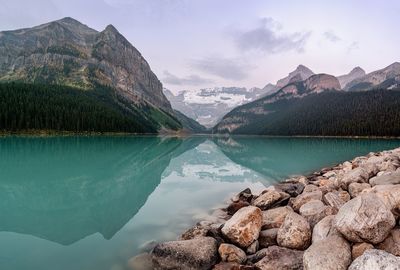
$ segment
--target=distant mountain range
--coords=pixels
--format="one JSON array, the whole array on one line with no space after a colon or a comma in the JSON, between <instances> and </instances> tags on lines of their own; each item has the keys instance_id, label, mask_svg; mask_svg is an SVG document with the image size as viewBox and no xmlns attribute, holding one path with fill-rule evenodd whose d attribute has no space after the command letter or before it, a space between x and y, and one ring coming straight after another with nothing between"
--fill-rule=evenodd
<instances>
[{"instance_id":1,"label":"distant mountain range","mask_svg":"<svg viewBox=\"0 0 400 270\"><path fill-rule=\"evenodd\" d=\"M130 44L112 25L108 25L103 31L99 32L71 18L62 19L31 28L0 32L0 82L9 82L18 81L26 84L55 85L70 87L82 91L73 93L78 97L74 105L78 106L82 105L82 98L86 101L88 93L92 93L89 98L97 105L96 113L89 107L84 110L87 116L87 121L91 121L95 118L101 119L101 111L112 112L113 118L106 123L101 123L94 125L86 123L79 123L73 131L122 131L144 133L153 133L171 130L175 132L184 128L176 116L169 102L163 93L161 83L151 69L149 65L137 49ZM40 118L33 125L18 114L16 120L3 120L0 124L0 130L37 129L54 129L54 125L48 125L50 121ZM55 129L72 131L63 123L69 122L68 113L63 113L67 115ZM128 121L130 128L120 130L112 123L120 121ZM60 91L65 94L69 95L71 91ZM5 114L7 109L3 107L1 111ZM18 87L7 85L8 89ZM22 100L23 97L15 96L15 98ZM13 124L14 122L23 123L19 125ZM58 114L57 119L63 118ZM65 107L64 111L70 110ZM24 90L29 91L29 87Z\"/></svg>"},{"instance_id":2,"label":"distant mountain range","mask_svg":"<svg viewBox=\"0 0 400 270\"><path fill-rule=\"evenodd\" d=\"M355 68L348 74L337 78L331 75L323 74L313 75L304 80L298 80L301 76L294 75L284 79L289 83L274 93L252 102L238 107L229 112L213 129L214 133L256 134L277 135L333 135L338 136L349 135L353 136L358 135L370 136L374 135L387 136L400 136L400 124L397 124L400 119L400 92L389 90L400 90L400 63L394 63L386 68L367 74L360 68Z\"/></svg>"},{"instance_id":3,"label":"distant mountain range","mask_svg":"<svg viewBox=\"0 0 400 270\"><path fill-rule=\"evenodd\" d=\"M257 88L252 88L248 90L246 88L232 87L217 87L213 88L201 89L197 91L182 91L177 94L173 94L170 90L164 88L164 92L166 96L171 103L173 108L181 112L205 126L209 128L213 127L227 113L234 108L238 106L255 100L267 94L267 91Z\"/></svg>"}]
</instances>

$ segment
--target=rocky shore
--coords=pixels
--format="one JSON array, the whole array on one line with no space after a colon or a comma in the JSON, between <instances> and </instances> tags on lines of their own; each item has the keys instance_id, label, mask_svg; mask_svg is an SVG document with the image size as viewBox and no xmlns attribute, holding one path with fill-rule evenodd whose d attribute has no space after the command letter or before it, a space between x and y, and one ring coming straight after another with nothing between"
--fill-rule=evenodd
<instances>
[{"instance_id":1,"label":"rocky shore","mask_svg":"<svg viewBox=\"0 0 400 270\"><path fill-rule=\"evenodd\" d=\"M304 269L323 270L334 270L349 269L353 270L400 269L400 227L398 221L400 214L400 148L392 150L374 153L348 161L331 168L325 168L308 176L295 177L267 188L259 194L252 194L250 189L244 190L232 198L230 204L216 213L216 219L212 221L202 221L182 234L179 240L157 244L150 253L145 253L132 258L129 263L130 267L135 270L162 269L197 269L234 270L246 269L275 270Z\"/></svg>"}]
</instances>

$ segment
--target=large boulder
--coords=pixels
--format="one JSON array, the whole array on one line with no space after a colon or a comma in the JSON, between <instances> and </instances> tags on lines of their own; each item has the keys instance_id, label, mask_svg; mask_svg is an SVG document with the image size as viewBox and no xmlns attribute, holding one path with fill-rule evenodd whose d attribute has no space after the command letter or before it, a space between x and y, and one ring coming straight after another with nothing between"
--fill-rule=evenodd
<instances>
[{"instance_id":1,"label":"large boulder","mask_svg":"<svg viewBox=\"0 0 400 270\"><path fill-rule=\"evenodd\" d=\"M392 212L398 215L400 214L400 185L377 185L373 187L374 188L364 190L362 193L372 193L377 195L386 205Z\"/></svg>"},{"instance_id":2,"label":"large boulder","mask_svg":"<svg viewBox=\"0 0 400 270\"><path fill-rule=\"evenodd\" d=\"M262 211L257 207L252 206L248 206L240 209L225 223L221 230L222 234L233 243L243 248L247 248L251 244L258 238L261 230L262 222Z\"/></svg>"},{"instance_id":3,"label":"large boulder","mask_svg":"<svg viewBox=\"0 0 400 270\"><path fill-rule=\"evenodd\" d=\"M335 217L334 215L329 215L324 218L315 225L313 229L312 236L312 243L322 240L328 237L328 236L339 235L340 237L340 234L335 228L333 225L333 221Z\"/></svg>"},{"instance_id":4,"label":"large boulder","mask_svg":"<svg viewBox=\"0 0 400 270\"><path fill-rule=\"evenodd\" d=\"M276 205L285 200L289 199L289 195L283 192L279 192L275 190L266 190L259 196L253 201L253 205L258 207L263 210L266 210Z\"/></svg>"},{"instance_id":5,"label":"large boulder","mask_svg":"<svg viewBox=\"0 0 400 270\"><path fill-rule=\"evenodd\" d=\"M388 235L390 231L395 225L395 219L393 215L382 200L377 195L370 193L363 194L349 201L341 208L336 216L334 221L336 229L341 233L349 240L353 242L367 242L375 244L382 242Z\"/></svg>"},{"instance_id":6,"label":"large boulder","mask_svg":"<svg viewBox=\"0 0 400 270\"><path fill-rule=\"evenodd\" d=\"M305 185L299 182L291 181L293 182L286 182L280 183L275 185L275 188L278 190L286 193L293 197L295 197L301 194L302 193L305 186Z\"/></svg>"},{"instance_id":7,"label":"large boulder","mask_svg":"<svg viewBox=\"0 0 400 270\"><path fill-rule=\"evenodd\" d=\"M394 171L396 172L392 172L392 173L374 177L369 180L369 183L372 185L370 186L381 185L391 185L400 184L400 171Z\"/></svg>"},{"instance_id":8,"label":"large boulder","mask_svg":"<svg viewBox=\"0 0 400 270\"><path fill-rule=\"evenodd\" d=\"M367 182L369 178L369 174L367 170L361 167L358 167L351 170L346 173L340 178L339 177L337 185L346 190L348 189L349 184L357 182L358 183L362 183Z\"/></svg>"},{"instance_id":9,"label":"large boulder","mask_svg":"<svg viewBox=\"0 0 400 270\"><path fill-rule=\"evenodd\" d=\"M387 238L381 243L376 247L379 249L384 250L396 256L400 256L400 229L397 228L392 230Z\"/></svg>"},{"instance_id":10,"label":"large boulder","mask_svg":"<svg viewBox=\"0 0 400 270\"><path fill-rule=\"evenodd\" d=\"M235 262L241 264L245 262L247 258L245 252L241 249L231 244L226 244L224 243L219 246L218 251L222 261L227 262Z\"/></svg>"},{"instance_id":11,"label":"large boulder","mask_svg":"<svg viewBox=\"0 0 400 270\"><path fill-rule=\"evenodd\" d=\"M370 184L366 183L352 183L348 186L348 190L351 197L354 198L358 196L363 190L371 188Z\"/></svg>"},{"instance_id":12,"label":"large boulder","mask_svg":"<svg viewBox=\"0 0 400 270\"><path fill-rule=\"evenodd\" d=\"M313 200L303 205L299 210L300 215L304 217L309 223L312 229L320 220L321 220L328 215L330 215L336 212L332 207L329 207L325 205L321 201L317 200Z\"/></svg>"},{"instance_id":13,"label":"large boulder","mask_svg":"<svg viewBox=\"0 0 400 270\"><path fill-rule=\"evenodd\" d=\"M308 192L305 191L300 195L295 198L291 198L290 200L290 204L295 211L298 212L301 206L308 202L312 200L322 200L322 191L318 189L316 189L316 190Z\"/></svg>"},{"instance_id":14,"label":"large boulder","mask_svg":"<svg viewBox=\"0 0 400 270\"><path fill-rule=\"evenodd\" d=\"M151 253L154 269L159 270L167 270L171 269L180 270L206 270L211 268L218 260L217 242L214 238L208 237L204 237L200 238L196 238L191 240L173 241L161 243L156 246Z\"/></svg>"},{"instance_id":15,"label":"large boulder","mask_svg":"<svg viewBox=\"0 0 400 270\"><path fill-rule=\"evenodd\" d=\"M265 211L263 211L263 216L262 227L263 229L280 228L283 223L287 215L294 211L288 206L282 206L284 207L279 207Z\"/></svg>"},{"instance_id":16,"label":"large boulder","mask_svg":"<svg viewBox=\"0 0 400 270\"><path fill-rule=\"evenodd\" d=\"M263 252L263 258L254 265L262 270L303 270L303 251L293 250L282 247L274 246L262 250Z\"/></svg>"},{"instance_id":17,"label":"large boulder","mask_svg":"<svg viewBox=\"0 0 400 270\"><path fill-rule=\"evenodd\" d=\"M307 248L310 244L311 240L311 228L307 220L295 212L290 212L286 217L283 224L279 229L277 235L277 242L279 246L295 249L303 250Z\"/></svg>"},{"instance_id":18,"label":"large boulder","mask_svg":"<svg viewBox=\"0 0 400 270\"><path fill-rule=\"evenodd\" d=\"M366 251L365 251L363 255L359 256L358 258L354 260L348 269L349 270L400 270L400 258L393 255L384 251L379 250L375 249L371 249Z\"/></svg>"},{"instance_id":19,"label":"large boulder","mask_svg":"<svg viewBox=\"0 0 400 270\"><path fill-rule=\"evenodd\" d=\"M340 198L338 194L333 192L328 192L330 193L325 194L323 198L323 201L328 205L332 207L337 211L344 205L345 201L341 198Z\"/></svg>"},{"instance_id":20,"label":"large boulder","mask_svg":"<svg viewBox=\"0 0 400 270\"><path fill-rule=\"evenodd\" d=\"M304 253L303 259L304 269L307 270L346 270L351 262L351 250L350 245L343 237L337 236L330 236L324 239L313 243Z\"/></svg>"}]
</instances>

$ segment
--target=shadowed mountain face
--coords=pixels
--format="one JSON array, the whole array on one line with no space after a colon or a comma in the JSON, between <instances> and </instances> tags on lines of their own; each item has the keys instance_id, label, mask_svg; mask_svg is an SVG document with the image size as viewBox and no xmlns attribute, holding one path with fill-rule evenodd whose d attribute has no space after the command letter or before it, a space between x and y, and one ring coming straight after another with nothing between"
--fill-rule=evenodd
<instances>
[{"instance_id":1,"label":"shadowed mountain face","mask_svg":"<svg viewBox=\"0 0 400 270\"><path fill-rule=\"evenodd\" d=\"M94 138L72 137L70 138L0 138L0 169L2 173L0 189L0 231L8 231L32 235L65 245L73 243L89 235L99 232L104 238L109 239L129 221L145 203L148 197L160 183L162 174L172 158L180 155L204 141L201 137L184 140L179 139L141 138Z\"/></svg>"}]
</instances>

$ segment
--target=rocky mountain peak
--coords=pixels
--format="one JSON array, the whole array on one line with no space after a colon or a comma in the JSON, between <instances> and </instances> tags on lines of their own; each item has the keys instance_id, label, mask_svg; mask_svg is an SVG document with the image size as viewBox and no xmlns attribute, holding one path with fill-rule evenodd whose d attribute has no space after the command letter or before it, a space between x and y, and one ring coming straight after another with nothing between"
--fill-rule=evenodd
<instances>
[{"instance_id":1,"label":"rocky mountain peak","mask_svg":"<svg viewBox=\"0 0 400 270\"><path fill-rule=\"evenodd\" d=\"M331 75L325 74L316 74L305 80L304 84L307 90L312 92L317 93L321 92L325 90L340 90L341 88L339 81L336 77Z\"/></svg>"},{"instance_id":2,"label":"rocky mountain peak","mask_svg":"<svg viewBox=\"0 0 400 270\"><path fill-rule=\"evenodd\" d=\"M350 71L349 75L362 75L362 76L366 74L365 70L358 66L354 68Z\"/></svg>"},{"instance_id":3,"label":"rocky mountain peak","mask_svg":"<svg viewBox=\"0 0 400 270\"><path fill-rule=\"evenodd\" d=\"M347 84L366 75L366 73L361 67L357 66L350 71L350 73L343 75L337 77L340 83L341 88L345 88Z\"/></svg>"},{"instance_id":4,"label":"rocky mountain peak","mask_svg":"<svg viewBox=\"0 0 400 270\"><path fill-rule=\"evenodd\" d=\"M288 76L282 79L278 80L276 87L279 89L287 85L287 84L308 79L310 76L314 75L314 72L310 70L310 69L303 65L299 65L294 71L290 72Z\"/></svg>"}]
</instances>

